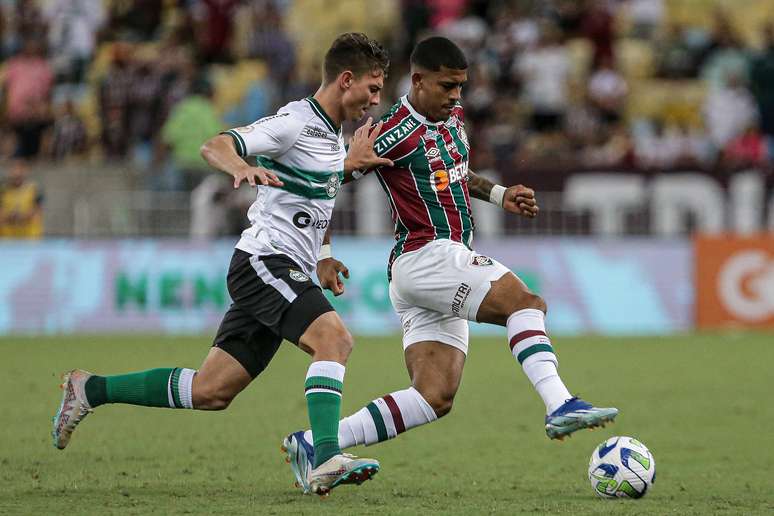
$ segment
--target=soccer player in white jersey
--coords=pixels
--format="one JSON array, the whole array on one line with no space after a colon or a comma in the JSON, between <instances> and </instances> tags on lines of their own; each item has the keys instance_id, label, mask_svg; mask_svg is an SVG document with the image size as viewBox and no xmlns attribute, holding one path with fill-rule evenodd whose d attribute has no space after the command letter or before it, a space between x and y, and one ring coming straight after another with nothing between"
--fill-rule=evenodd
<instances>
[{"instance_id":1,"label":"soccer player in white jersey","mask_svg":"<svg viewBox=\"0 0 774 516\"><path fill-rule=\"evenodd\" d=\"M391 159L395 164L371 169L387 194L395 227L396 243L389 260L390 298L402 322L405 359L412 386L378 398L339 423L339 441L341 448L384 441L416 426L429 423L449 413L459 386L468 347L468 320L505 326L510 349L546 406L545 431L550 439L561 439L582 428L592 428L613 420L618 412L616 408L598 408L570 394L557 371L558 362L545 327L546 303L509 270L493 258L474 252L470 196L496 204L511 213L533 218L539 212L533 190L520 185L503 188L468 170L469 145L465 134L461 92L467 77L467 62L461 50L447 38L433 37L420 42L411 55L411 90L382 119L383 125L374 147L378 155ZM291 433L285 440L296 473L310 470L312 431ZM347 269L333 257L319 261L317 271L321 284L338 295L344 291L338 273ZM364 175L356 171L354 179Z\"/></svg>"},{"instance_id":2,"label":"soccer player in white jersey","mask_svg":"<svg viewBox=\"0 0 774 516\"><path fill-rule=\"evenodd\" d=\"M369 125L357 130L347 154L341 132L342 121L361 119L371 106L378 104L389 60L384 49L376 42L359 33L346 33L335 40L324 58L322 84L314 96L287 104L276 114L214 137L202 146L202 156L212 166L233 176L235 188L245 181L257 187L257 198L247 214L252 225L242 233L229 267L227 285L233 302L223 319L211 349L198 371L182 367L157 369L112 376L99 376L77 369L65 374L63 399L53 423L54 446L64 450L79 422L101 404L114 403L183 409L222 410L266 368L284 338L292 342L312 356L304 385L310 422L315 434L313 445L316 461L304 485L305 490L325 495L337 485L364 482L379 470L379 462L342 453L338 443L338 424L345 365L353 344L351 335L318 286L310 280L345 170L391 164L389 159L377 157L372 147L381 123L369 133ZM258 156L258 167L249 166L243 158L250 155Z\"/></svg>"}]
</instances>

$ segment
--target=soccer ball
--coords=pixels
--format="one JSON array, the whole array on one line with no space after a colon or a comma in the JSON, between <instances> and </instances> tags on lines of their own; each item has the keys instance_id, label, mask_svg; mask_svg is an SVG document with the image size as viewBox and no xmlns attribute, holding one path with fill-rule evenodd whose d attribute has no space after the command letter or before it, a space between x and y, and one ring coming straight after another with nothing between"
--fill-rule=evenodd
<instances>
[{"instance_id":1,"label":"soccer ball","mask_svg":"<svg viewBox=\"0 0 774 516\"><path fill-rule=\"evenodd\" d=\"M588 474L591 485L597 495L603 498L642 498L655 481L655 461L653 456L646 446L632 437L620 436L614 436L601 443L593 452L589 463Z\"/></svg>"}]
</instances>

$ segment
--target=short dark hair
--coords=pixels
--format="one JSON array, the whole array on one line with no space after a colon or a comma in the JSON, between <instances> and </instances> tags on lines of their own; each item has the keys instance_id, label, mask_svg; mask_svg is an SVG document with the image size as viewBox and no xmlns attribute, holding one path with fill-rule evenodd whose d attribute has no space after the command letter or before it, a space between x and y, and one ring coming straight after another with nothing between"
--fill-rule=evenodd
<instances>
[{"instance_id":1,"label":"short dark hair","mask_svg":"<svg viewBox=\"0 0 774 516\"><path fill-rule=\"evenodd\" d=\"M327 84L334 80L341 73L348 70L357 76L380 69L386 77L389 64L389 57L387 52L381 44L362 33L344 33L336 38L324 57L323 72L323 82Z\"/></svg>"},{"instance_id":2,"label":"short dark hair","mask_svg":"<svg viewBox=\"0 0 774 516\"><path fill-rule=\"evenodd\" d=\"M464 70L468 68L468 63L464 54L460 48L453 42L446 37L435 36L423 40L417 44L411 54L410 59L411 64L424 68L431 71L440 71L441 67L457 70Z\"/></svg>"}]
</instances>

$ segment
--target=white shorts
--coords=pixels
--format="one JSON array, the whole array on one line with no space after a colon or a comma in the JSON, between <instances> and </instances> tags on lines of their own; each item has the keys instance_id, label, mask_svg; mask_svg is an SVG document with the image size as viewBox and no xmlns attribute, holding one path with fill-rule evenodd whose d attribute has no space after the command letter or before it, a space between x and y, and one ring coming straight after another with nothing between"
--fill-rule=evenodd
<instances>
[{"instance_id":1,"label":"white shorts","mask_svg":"<svg viewBox=\"0 0 774 516\"><path fill-rule=\"evenodd\" d=\"M404 349L419 341L438 341L455 347L467 354L468 344L468 320L475 321L480 305L491 287L491 283L510 271L505 266L493 259L470 250L462 244L446 239L431 242L419 250L406 253L398 257L392 265L392 278L389 289L390 299L401 320L404 334L403 339Z\"/></svg>"}]
</instances>

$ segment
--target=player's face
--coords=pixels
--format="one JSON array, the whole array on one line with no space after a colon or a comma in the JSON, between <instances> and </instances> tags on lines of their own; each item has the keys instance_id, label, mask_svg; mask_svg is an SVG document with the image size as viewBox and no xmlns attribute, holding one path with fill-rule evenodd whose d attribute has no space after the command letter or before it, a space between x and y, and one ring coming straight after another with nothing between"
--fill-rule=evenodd
<instances>
[{"instance_id":1,"label":"player's face","mask_svg":"<svg viewBox=\"0 0 774 516\"><path fill-rule=\"evenodd\" d=\"M452 109L462 96L462 87L467 81L467 71L442 67L438 72L422 70L414 72L412 76L412 88L419 106L424 112L423 114L433 121L444 121L448 119Z\"/></svg>"},{"instance_id":2,"label":"player's face","mask_svg":"<svg viewBox=\"0 0 774 516\"><path fill-rule=\"evenodd\" d=\"M379 104L381 91L384 83L384 75L382 70L376 70L357 76L352 76L349 85L346 89L342 99L346 119L355 121L361 119L371 107Z\"/></svg>"}]
</instances>

